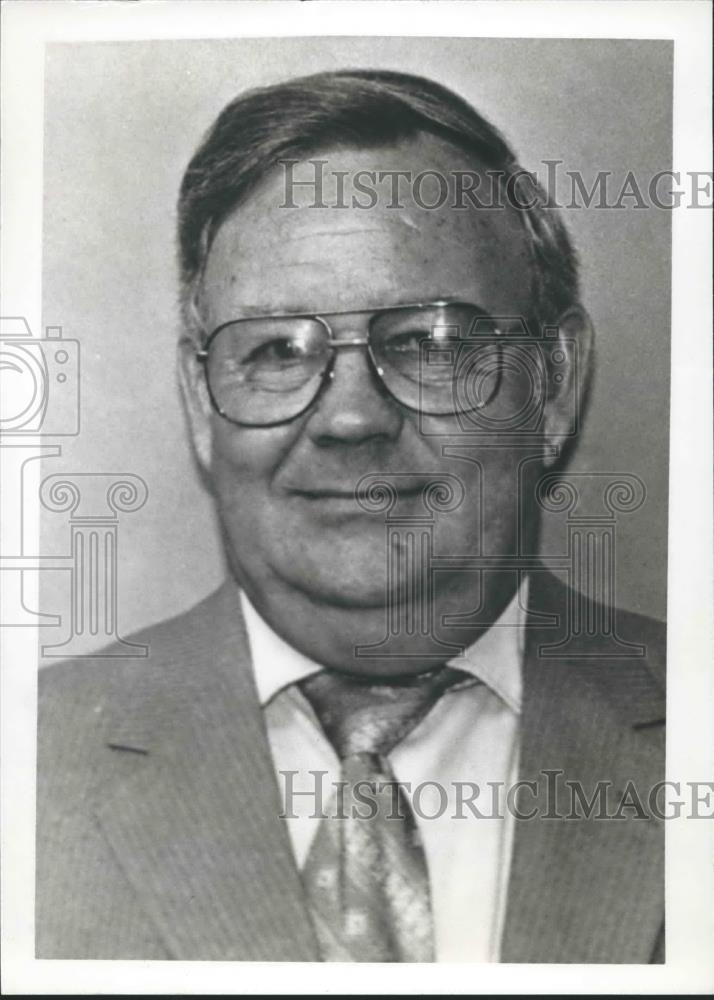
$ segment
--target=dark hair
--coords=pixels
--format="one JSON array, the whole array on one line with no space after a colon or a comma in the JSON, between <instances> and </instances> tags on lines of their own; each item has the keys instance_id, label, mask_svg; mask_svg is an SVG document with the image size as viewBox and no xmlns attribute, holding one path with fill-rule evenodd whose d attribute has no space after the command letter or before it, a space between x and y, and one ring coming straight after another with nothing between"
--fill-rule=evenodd
<instances>
[{"instance_id":1,"label":"dark hair","mask_svg":"<svg viewBox=\"0 0 714 1000\"><path fill-rule=\"evenodd\" d=\"M214 237L223 220L252 192L262 178L284 158L304 158L333 145L367 148L397 143L424 133L433 134L474 155L481 167L502 172L504 184L525 174L502 135L467 102L445 87L420 76L381 70L347 70L307 76L244 93L224 108L189 164L182 181L178 203L180 272L184 320L190 328L193 324L190 306ZM532 208L518 209L529 238L534 264L533 308L539 322L553 321L578 298L578 269L575 251L555 208L546 208L546 197L533 178L530 182L529 201L537 201Z\"/></svg>"}]
</instances>

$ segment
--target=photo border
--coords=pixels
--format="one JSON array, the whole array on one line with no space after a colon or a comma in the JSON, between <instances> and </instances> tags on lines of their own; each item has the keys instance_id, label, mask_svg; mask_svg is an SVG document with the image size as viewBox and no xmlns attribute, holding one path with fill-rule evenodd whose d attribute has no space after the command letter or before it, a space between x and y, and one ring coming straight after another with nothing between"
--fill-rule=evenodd
<instances>
[{"instance_id":1,"label":"photo border","mask_svg":"<svg viewBox=\"0 0 714 1000\"><path fill-rule=\"evenodd\" d=\"M41 330L43 95L44 46L47 42L152 39L338 35L672 39L674 43L674 172L711 170L711 23L709 3L688 0L631 2L550 0L495 2L282 2L201 2L174 0L144 4L75 3L71 0L20 0L3 4L3 226L2 241L3 315L25 315L32 330ZM714 824L684 818L667 822L666 852L667 960L664 966L600 965L351 965L344 984L338 968L320 964L260 963L35 960L34 956L34 797L37 629L3 629L2 712L3 984L6 994L123 993L397 993L664 993L707 992L713 982L714 896ZM711 215L684 205L672 210L673 238L668 611L667 778L705 781L712 777L711 719L714 708L712 596ZM28 537L39 535L39 501L22 510ZM28 469L28 494L38 495L39 471Z\"/></svg>"}]
</instances>

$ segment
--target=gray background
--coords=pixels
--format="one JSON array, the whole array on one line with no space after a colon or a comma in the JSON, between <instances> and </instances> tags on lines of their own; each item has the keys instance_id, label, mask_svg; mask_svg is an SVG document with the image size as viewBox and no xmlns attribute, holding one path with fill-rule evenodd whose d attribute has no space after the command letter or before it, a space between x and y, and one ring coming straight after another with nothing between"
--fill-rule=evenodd
<instances>
[{"instance_id":1,"label":"gray background","mask_svg":"<svg viewBox=\"0 0 714 1000\"><path fill-rule=\"evenodd\" d=\"M184 609L208 593L223 578L222 560L210 501L194 469L177 392L174 351L177 329L174 208L181 175L199 140L221 108L241 90L307 72L347 66L389 68L426 74L458 91L504 132L525 167L544 173L544 159L563 159L561 170L581 170L589 185L598 170L613 170L615 196L628 169L643 181L671 165L671 46L670 42L506 39L330 38L58 44L47 48L46 89L43 319L81 342L81 434L64 440L62 458L45 462L43 472L131 472L145 478L150 500L140 512L123 516L120 527L119 619L122 635ZM588 421L571 469L636 473L646 484L648 500L638 512L619 518L616 596L621 606L664 618L666 601L669 346L671 253L669 212L653 209L598 210L592 207L564 212L582 260L584 301L594 320L598 338L598 371ZM42 572L41 611L65 614L69 606L69 575L62 570ZM43 519L42 554L68 552L68 515L46 513ZM552 518L544 535L544 552L563 551L564 520ZM43 642L60 642L67 629L44 629Z\"/></svg>"}]
</instances>

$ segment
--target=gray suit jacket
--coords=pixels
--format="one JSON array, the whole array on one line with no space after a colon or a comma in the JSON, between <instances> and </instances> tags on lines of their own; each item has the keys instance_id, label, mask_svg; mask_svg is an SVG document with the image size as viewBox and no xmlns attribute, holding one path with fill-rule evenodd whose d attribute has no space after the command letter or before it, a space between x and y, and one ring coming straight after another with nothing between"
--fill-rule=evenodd
<instances>
[{"instance_id":1,"label":"gray suit jacket","mask_svg":"<svg viewBox=\"0 0 714 1000\"><path fill-rule=\"evenodd\" d=\"M60 664L41 671L38 759L36 954L42 958L242 960L317 960L318 953L284 821L279 820L280 801L235 585L229 583L196 607L135 637L150 646L148 659L93 658ZM663 960L663 823L655 818L634 818L632 809L619 819L536 819L517 821L501 957L504 962L647 962ZM617 794L632 780L644 801L651 786L664 778L663 626L629 613L618 615L618 635L645 647L645 657L593 658L572 645L558 656L539 647L557 644L569 591L545 571L532 573L521 736L521 778L537 780L543 813L544 769L562 770L560 777L582 782L589 798L598 781L609 781ZM533 807L533 790L524 789L523 812Z\"/></svg>"}]
</instances>

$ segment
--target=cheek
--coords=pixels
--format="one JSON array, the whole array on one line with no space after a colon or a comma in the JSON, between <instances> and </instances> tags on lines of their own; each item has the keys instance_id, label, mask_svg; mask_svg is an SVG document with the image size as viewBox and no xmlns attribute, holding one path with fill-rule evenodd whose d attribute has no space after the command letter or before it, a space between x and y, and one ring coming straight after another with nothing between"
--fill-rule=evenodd
<instances>
[{"instance_id":1,"label":"cheek","mask_svg":"<svg viewBox=\"0 0 714 1000\"><path fill-rule=\"evenodd\" d=\"M436 518L437 530L435 541L442 551L454 554L458 552L493 554L498 552L511 553L517 536L518 526L519 493L518 484L521 453L515 449L492 447L488 448L478 443L469 444L468 437L450 439L451 447L444 450L459 454L464 460L452 459L447 467L450 474L458 478L463 499L456 509Z\"/></svg>"},{"instance_id":2,"label":"cheek","mask_svg":"<svg viewBox=\"0 0 714 1000\"><path fill-rule=\"evenodd\" d=\"M274 474L292 445L296 431L291 427L261 428L238 427L216 415L211 422L212 445L211 462L211 477L214 488L221 504L225 506L247 496L254 498L259 495L267 499Z\"/></svg>"}]
</instances>

